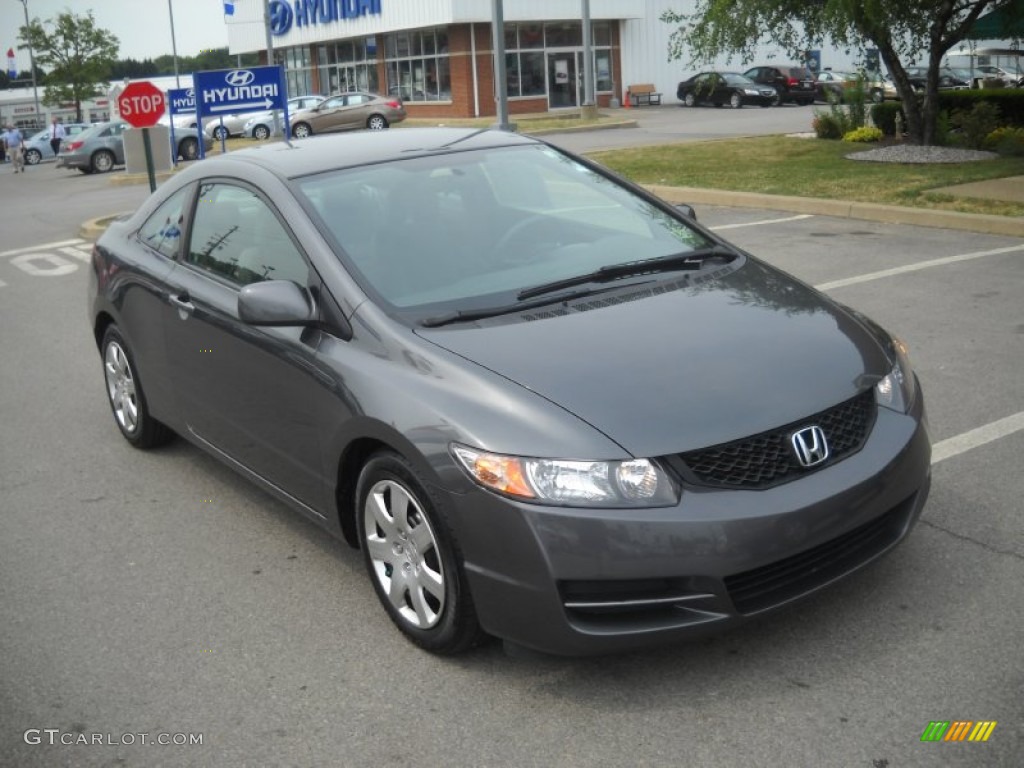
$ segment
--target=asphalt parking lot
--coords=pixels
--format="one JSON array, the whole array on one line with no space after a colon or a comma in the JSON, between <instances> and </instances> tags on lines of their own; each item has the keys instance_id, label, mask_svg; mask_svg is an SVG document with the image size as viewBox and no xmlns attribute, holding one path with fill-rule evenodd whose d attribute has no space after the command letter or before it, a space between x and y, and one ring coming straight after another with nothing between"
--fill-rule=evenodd
<instances>
[{"instance_id":1,"label":"asphalt parking lot","mask_svg":"<svg viewBox=\"0 0 1024 768\"><path fill-rule=\"evenodd\" d=\"M72 221L93 204L119 210L142 190L110 191L91 178L75 176L60 185L36 178L24 210L41 210L30 228L7 209L0 255L0 407L4 416L0 467L0 766L362 766L366 765L539 766L1017 766L1024 751L1024 671L1019 629L1024 625L1024 315L1024 244L1019 239L755 210L698 207L699 219L746 249L870 315L907 342L926 397L936 451L932 492L921 524L898 550L846 581L795 607L718 638L630 655L583 660L507 654L494 642L456 659L431 658L402 639L379 608L358 556L199 451L180 442L154 453L135 452L118 435L104 397L99 359L89 337L84 301L88 245L76 239ZM987 743L922 743L930 721L997 721ZM64 215L45 203L67 195Z\"/></svg>"}]
</instances>

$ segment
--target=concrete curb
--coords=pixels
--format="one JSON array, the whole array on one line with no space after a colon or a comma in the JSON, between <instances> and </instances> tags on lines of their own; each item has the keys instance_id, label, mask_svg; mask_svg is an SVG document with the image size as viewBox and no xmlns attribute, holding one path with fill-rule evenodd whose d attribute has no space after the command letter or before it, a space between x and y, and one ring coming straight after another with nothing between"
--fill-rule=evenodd
<instances>
[{"instance_id":1,"label":"concrete curb","mask_svg":"<svg viewBox=\"0 0 1024 768\"><path fill-rule=\"evenodd\" d=\"M123 212L125 213L114 214L96 218L85 222L80 227L79 232L79 236L85 240L94 241L98 239L103 233L111 222L121 217L130 215L133 212Z\"/></svg>"},{"instance_id":2,"label":"concrete curb","mask_svg":"<svg viewBox=\"0 0 1024 768\"><path fill-rule=\"evenodd\" d=\"M1014 237L1024 237L1024 218L896 206L862 202L775 195L734 191L658 185L644 185L647 190L669 202L765 209L898 224L948 229Z\"/></svg>"}]
</instances>

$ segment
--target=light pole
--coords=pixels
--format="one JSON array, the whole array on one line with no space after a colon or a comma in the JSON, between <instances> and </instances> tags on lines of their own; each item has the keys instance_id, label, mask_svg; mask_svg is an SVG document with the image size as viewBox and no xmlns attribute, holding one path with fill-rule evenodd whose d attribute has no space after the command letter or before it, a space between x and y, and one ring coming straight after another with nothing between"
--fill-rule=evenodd
<instances>
[{"instance_id":1,"label":"light pole","mask_svg":"<svg viewBox=\"0 0 1024 768\"><path fill-rule=\"evenodd\" d=\"M34 111L37 120L41 118L34 60L34 54L33 47L29 43L30 65L34 99ZM28 0L19 0L23 5L24 9L25 23L26 28L30 25L28 11Z\"/></svg>"},{"instance_id":2,"label":"light pole","mask_svg":"<svg viewBox=\"0 0 1024 768\"><path fill-rule=\"evenodd\" d=\"M181 88L180 83L178 60L174 22L172 0L168 0L168 6L172 44L172 52L176 85L177 90Z\"/></svg>"}]
</instances>

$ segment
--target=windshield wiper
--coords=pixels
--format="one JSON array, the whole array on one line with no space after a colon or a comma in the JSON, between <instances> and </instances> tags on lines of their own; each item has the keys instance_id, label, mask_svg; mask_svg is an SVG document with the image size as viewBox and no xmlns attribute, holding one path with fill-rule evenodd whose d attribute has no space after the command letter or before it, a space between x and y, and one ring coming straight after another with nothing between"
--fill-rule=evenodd
<instances>
[{"instance_id":1,"label":"windshield wiper","mask_svg":"<svg viewBox=\"0 0 1024 768\"><path fill-rule=\"evenodd\" d=\"M707 260L714 259L722 259L727 263L737 258L737 253L718 244L710 247L656 258L604 266L591 272L546 283L524 289L517 294L518 299L525 300L566 288L592 282L602 282L632 276L667 271L700 269Z\"/></svg>"},{"instance_id":2,"label":"windshield wiper","mask_svg":"<svg viewBox=\"0 0 1024 768\"><path fill-rule=\"evenodd\" d=\"M437 327L457 322L465 322L508 314L556 303L565 303L580 298L611 290L611 287L601 289L585 289L569 292L561 295L539 297L532 301L519 300L515 303L475 309L458 310L427 318L421 321L421 325L425 327Z\"/></svg>"}]
</instances>

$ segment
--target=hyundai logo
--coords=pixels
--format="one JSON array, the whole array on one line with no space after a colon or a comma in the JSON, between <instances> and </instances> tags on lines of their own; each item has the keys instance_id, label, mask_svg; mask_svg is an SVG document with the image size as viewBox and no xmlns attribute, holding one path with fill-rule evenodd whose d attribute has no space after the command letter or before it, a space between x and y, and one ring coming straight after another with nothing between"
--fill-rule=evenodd
<instances>
[{"instance_id":1,"label":"hyundai logo","mask_svg":"<svg viewBox=\"0 0 1024 768\"><path fill-rule=\"evenodd\" d=\"M194 100L195 96L195 90L194 88L190 88L186 90L186 97L191 100Z\"/></svg>"},{"instance_id":2,"label":"hyundai logo","mask_svg":"<svg viewBox=\"0 0 1024 768\"><path fill-rule=\"evenodd\" d=\"M229 86L239 87L249 85L255 78L254 72L247 70L235 70L228 73L224 78Z\"/></svg>"},{"instance_id":3,"label":"hyundai logo","mask_svg":"<svg viewBox=\"0 0 1024 768\"><path fill-rule=\"evenodd\" d=\"M269 4L270 22L270 27L273 34L278 36L286 34L291 29L293 22L293 11L289 4L280 0L272 0Z\"/></svg>"},{"instance_id":4,"label":"hyundai logo","mask_svg":"<svg viewBox=\"0 0 1024 768\"><path fill-rule=\"evenodd\" d=\"M819 426L816 425L799 430L791 436L791 442L798 461L805 468L813 467L827 460L830 454L825 434Z\"/></svg>"}]
</instances>

